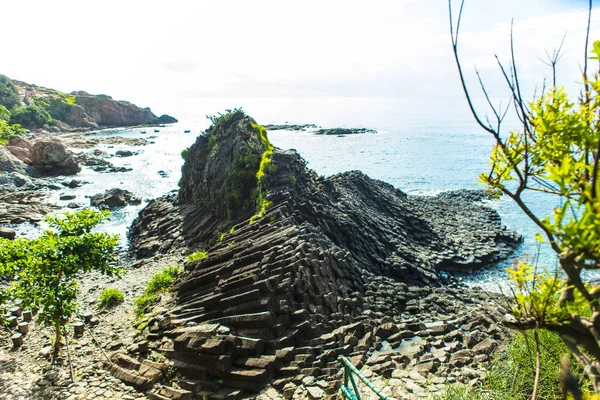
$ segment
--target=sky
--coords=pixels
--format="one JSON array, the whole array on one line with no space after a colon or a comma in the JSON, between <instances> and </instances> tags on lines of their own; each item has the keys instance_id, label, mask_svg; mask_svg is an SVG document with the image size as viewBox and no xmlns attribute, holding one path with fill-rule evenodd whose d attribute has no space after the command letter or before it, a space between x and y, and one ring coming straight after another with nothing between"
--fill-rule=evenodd
<instances>
[{"instance_id":1,"label":"sky","mask_svg":"<svg viewBox=\"0 0 600 400\"><path fill-rule=\"evenodd\" d=\"M0 72L12 78L64 91L83 90L96 94L108 94L119 100L129 100L141 106L149 106L157 113L177 114L180 107L191 99L214 97L408 96L456 96L461 95L450 43L447 0L342 1L332 0L274 1L268 0L137 1L28 0L2 3ZM562 59L558 67L559 84L570 86L581 80L588 1L583 0L466 0L459 51L469 82L474 85L474 67L479 69L493 96L501 94L504 88L493 54L508 62L511 18L513 18L517 65L527 91L532 92L550 73L542 60L565 39ZM593 14L591 39L600 39L600 9Z\"/></svg>"}]
</instances>

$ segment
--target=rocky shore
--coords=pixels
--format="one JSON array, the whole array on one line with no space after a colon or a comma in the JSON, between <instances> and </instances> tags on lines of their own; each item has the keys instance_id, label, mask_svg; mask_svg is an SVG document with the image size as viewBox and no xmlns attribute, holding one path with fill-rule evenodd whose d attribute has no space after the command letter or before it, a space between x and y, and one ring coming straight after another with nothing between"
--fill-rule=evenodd
<instances>
[{"instance_id":1,"label":"rocky shore","mask_svg":"<svg viewBox=\"0 0 600 400\"><path fill-rule=\"evenodd\" d=\"M156 309L141 337L150 341L150 353L166 354L166 361L152 366L159 371L170 366L178 373L177 383L151 378L142 366L147 357L132 353L137 363L123 361L125 355L115 355L114 375L147 391L149 398L271 398L325 398L335 395L341 383L341 354L376 378L389 380L385 390L396 398L420 397L439 390L443 383L472 380L482 375L491 352L505 336L496 307L485 294L459 286L445 271L471 271L502 260L517 246L521 238L502 226L496 211L481 205L482 193L462 191L431 197L409 196L383 182L374 180L359 172L349 172L326 178L316 176L295 151L273 150L260 127L240 111L223 116L188 150L178 193L152 201L140 214L130 230L131 252L141 259L177 252L207 251L208 258L188 263L174 290L173 299ZM252 193L252 198L240 198L239 193ZM263 155L272 150L270 160Z\"/></svg>"},{"instance_id":2,"label":"rocky shore","mask_svg":"<svg viewBox=\"0 0 600 400\"><path fill-rule=\"evenodd\" d=\"M484 375L495 349L502 348L508 333L501 324L502 314L494 295L465 287L451 276L456 270L467 274L505 259L518 245L521 237L503 227L497 213L482 203L486 195L475 191L453 191L432 197L411 196L356 170L324 178L311 171L297 152L272 148L265 131L241 111L224 115L182 155L185 159L178 192L153 200L140 213L129 232L131 258L120 260L128 272L123 280L106 280L92 274L80 277L82 308L94 311L101 290L112 286L126 293L125 304L96 312L95 334L109 361L88 335L71 339L71 355L75 360L75 382L71 382L67 358L48 360L49 330L34 323L23 347L13 350L8 338L0 348L0 399L91 399L102 398L141 399L324 399L336 397L342 381L341 355L347 358L392 399L425 398L442 390L446 384L475 382ZM0 224L34 221L54 208L45 203L43 193L86 184L75 178L47 179L49 164L40 170L37 162L26 163L6 148L0 147L0 178L5 185L0 210ZM93 148L100 143L145 146L146 140L75 135L60 139L66 155L82 166L97 163L110 172L109 156ZM170 292L163 295L139 325L134 325L133 303L153 274L170 265L186 266ZM94 205L109 208L139 201L132 193L109 191L97 195ZM188 263L186 255L201 249L208 257ZM32 152L17 151L23 159ZM62 157L45 157L60 163Z\"/></svg>"}]
</instances>

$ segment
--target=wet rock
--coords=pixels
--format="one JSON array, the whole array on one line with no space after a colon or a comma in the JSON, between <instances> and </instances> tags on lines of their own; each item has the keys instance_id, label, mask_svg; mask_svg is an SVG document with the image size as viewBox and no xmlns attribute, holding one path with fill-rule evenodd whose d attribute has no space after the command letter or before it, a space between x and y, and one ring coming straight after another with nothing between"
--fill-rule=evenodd
<instances>
[{"instance_id":1,"label":"wet rock","mask_svg":"<svg viewBox=\"0 0 600 400\"><path fill-rule=\"evenodd\" d=\"M112 209L129 205L133 205L140 204L141 200L135 196L129 191L117 188L113 188L115 189L110 189L105 192L101 194L96 194L90 198L90 205L94 207L101 208L105 208Z\"/></svg>"},{"instance_id":2,"label":"wet rock","mask_svg":"<svg viewBox=\"0 0 600 400\"><path fill-rule=\"evenodd\" d=\"M61 183L62 185L73 189L81 186L85 183L88 183L80 180L73 179L73 180L62 182Z\"/></svg>"},{"instance_id":3,"label":"wet rock","mask_svg":"<svg viewBox=\"0 0 600 400\"><path fill-rule=\"evenodd\" d=\"M115 152L115 156L120 157L130 157L137 153L135 153L129 150L119 150Z\"/></svg>"},{"instance_id":4,"label":"wet rock","mask_svg":"<svg viewBox=\"0 0 600 400\"><path fill-rule=\"evenodd\" d=\"M362 128L329 128L327 129L320 129L315 132L315 134L320 135L332 135L341 136L355 134L372 133L376 133L377 131L372 129Z\"/></svg>"}]
</instances>

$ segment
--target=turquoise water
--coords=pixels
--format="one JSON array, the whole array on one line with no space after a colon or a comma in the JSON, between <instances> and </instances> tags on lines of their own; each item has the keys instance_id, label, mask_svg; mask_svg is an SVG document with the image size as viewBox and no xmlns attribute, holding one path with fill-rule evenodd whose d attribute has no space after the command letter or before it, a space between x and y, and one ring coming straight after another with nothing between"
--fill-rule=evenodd
<instances>
[{"instance_id":1,"label":"turquoise water","mask_svg":"<svg viewBox=\"0 0 600 400\"><path fill-rule=\"evenodd\" d=\"M488 157L494 141L475 124L463 98L442 97L434 100L420 100L400 98L351 98L205 99L194 104L195 116L187 116L182 122L163 128L157 134L151 129L144 129L149 133L143 135L140 128L103 131L97 134L147 138L156 135L148 146L101 146L102 150L112 154L121 149L139 151L138 155L126 158L110 158L115 165L131 167L133 171L124 173L104 174L85 169L76 178L91 182L73 191L64 190L53 193L51 199L62 206L68 204L58 200L60 193L75 193L79 202L89 204L87 197L113 187L120 187L132 191L145 201L139 206L130 206L113 213L113 220L102 228L122 235L124 247L127 229L141 208L150 200L177 188L182 162L180 155L210 123L204 116L240 106L260 124L311 123L326 127L364 127L376 129L376 134L348 135L344 137L315 135L309 132L274 131L269 133L272 142L279 147L297 149L311 168L322 176L350 170L361 170L370 176L387 182L408 193L431 195L447 190L483 188L478 183L478 174L488 169ZM516 256L537 253L537 243L533 237L538 230L510 201L490 201L491 206L498 209L506 225L525 235L525 242ZM477 281L496 282L505 278L503 270L510 261L477 275ZM543 247L539 264L550 269L555 266L555 260L551 252ZM556 205L539 198L531 198L534 209L547 213ZM33 235L38 229L22 226L21 230ZM158 171L164 171L167 177L161 176Z\"/></svg>"}]
</instances>

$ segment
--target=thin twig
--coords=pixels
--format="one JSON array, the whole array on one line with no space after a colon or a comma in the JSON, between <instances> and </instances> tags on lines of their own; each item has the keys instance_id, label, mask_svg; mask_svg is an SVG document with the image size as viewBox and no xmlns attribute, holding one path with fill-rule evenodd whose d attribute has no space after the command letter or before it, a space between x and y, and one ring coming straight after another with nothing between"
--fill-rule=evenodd
<instances>
[{"instance_id":1,"label":"thin twig","mask_svg":"<svg viewBox=\"0 0 600 400\"><path fill-rule=\"evenodd\" d=\"M533 391L531 399L536 400L537 396L539 382L540 374L540 348L539 329L537 326L534 330L534 338L536 349L536 365L534 382Z\"/></svg>"},{"instance_id":2,"label":"thin twig","mask_svg":"<svg viewBox=\"0 0 600 400\"><path fill-rule=\"evenodd\" d=\"M110 359L107 355L102 347L96 338L91 329L87 324L82 316L78 315L82 320L85 328L90 334L94 342L111 365L113 365L112 361Z\"/></svg>"},{"instance_id":3,"label":"thin twig","mask_svg":"<svg viewBox=\"0 0 600 400\"><path fill-rule=\"evenodd\" d=\"M66 327L63 326L63 332L65 340L66 346L67 356L70 369L71 380L73 384L74 382L74 375L72 362L71 360L69 347L67 334L66 333Z\"/></svg>"}]
</instances>

